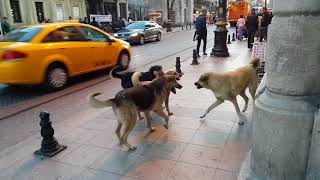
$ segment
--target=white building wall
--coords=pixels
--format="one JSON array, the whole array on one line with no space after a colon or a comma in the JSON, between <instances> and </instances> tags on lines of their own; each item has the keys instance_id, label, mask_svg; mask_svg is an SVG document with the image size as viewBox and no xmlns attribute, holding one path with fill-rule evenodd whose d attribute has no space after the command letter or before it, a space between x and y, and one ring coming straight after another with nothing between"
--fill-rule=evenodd
<instances>
[{"instance_id":1,"label":"white building wall","mask_svg":"<svg viewBox=\"0 0 320 180\"><path fill-rule=\"evenodd\" d=\"M5 16L9 18L10 23L14 25L15 26L19 26L38 23L38 21L36 11L35 2L43 2L43 5L44 17L51 20L52 22L56 22L68 20L69 16L73 17L78 14L79 17L75 19L78 20L78 18L82 18L87 16L86 11L86 7L85 0L21 0L19 1L20 5L20 10L22 21L22 23L13 23L13 19L11 11L10 0L0 0L0 16ZM62 9L63 19L59 20L57 18L57 4L62 4ZM73 7L77 7L77 11L73 11Z\"/></svg>"}]
</instances>

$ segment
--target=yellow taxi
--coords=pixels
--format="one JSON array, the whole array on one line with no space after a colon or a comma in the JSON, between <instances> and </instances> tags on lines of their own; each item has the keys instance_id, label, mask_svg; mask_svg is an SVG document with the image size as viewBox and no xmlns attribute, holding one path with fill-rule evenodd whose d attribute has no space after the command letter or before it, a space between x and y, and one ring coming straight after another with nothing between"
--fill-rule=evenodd
<instances>
[{"instance_id":1,"label":"yellow taxi","mask_svg":"<svg viewBox=\"0 0 320 180\"><path fill-rule=\"evenodd\" d=\"M90 25L77 23L56 23L52 24L42 24L23 27L15 30L9 33L2 39L0 39L0 83L21 85L19 84L44 84L52 89L60 89L66 86L69 78L75 76L86 73L118 65L124 69L128 68L130 61L131 49L130 44L124 41L117 39L103 31Z\"/></svg>"}]
</instances>

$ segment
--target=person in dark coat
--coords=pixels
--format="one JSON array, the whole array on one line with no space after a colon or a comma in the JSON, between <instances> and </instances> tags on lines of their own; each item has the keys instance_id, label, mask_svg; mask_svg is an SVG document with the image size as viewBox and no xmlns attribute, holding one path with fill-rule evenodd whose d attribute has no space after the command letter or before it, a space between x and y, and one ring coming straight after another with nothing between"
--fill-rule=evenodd
<instances>
[{"instance_id":1,"label":"person in dark coat","mask_svg":"<svg viewBox=\"0 0 320 180\"><path fill-rule=\"evenodd\" d=\"M271 22L271 17L268 11L267 12L267 8L264 7L263 9L261 22L260 29L260 41L261 43L263 39L267 40L267 36L268 26Z\"/></svg>"},{"instance_id":2,"label":"person in dark coat","mask_svg":"<svg viewBox=\"0 0 320 180\"><path fill-rule=\"evenodd\" d=\"M3 17L1 23L0 22L2 29L4 35L10 32L11 28L11 27L8 21L7 17Z\"/></svg>"},{"instance_id":3,"label":"person in dark coat","mask_svg":"<svg viewBox=\"0 0 320 180\"><path fill-rule=\"evenodd\" d=\"M94 26L98 28L99 28L99 26L98 22L97 22L95 17L93 17L91 23L90 21L90 25Z\"/></svg>"},{"instance_id":4,"label":"person in dark coat","mask_svg":"<svg viewBox=\"0 0 320 180\"><path fill-rule=\"evenodd\" d=\"M197 17L196 20L196 34L198 38L197 39L197 56L200 57L199 52L200 47L201 43L201 40L203 40L203 55L207 55L206 53L207 35L206 18L207 11L204 8L202 11L202 14Z\"/></svg>"},{"instance_id":5,"label":"person in dark coat","mask_svg":"<svg viewBox=\"0 0 320 180\"><path fill-rule=\"evenodd\" d=\"M258 17L255 12L255 9L253 8L252 7L251 12L247 17L246 22L247 33L248 41L248 48L251 50L253 46L254 38L258 28L259 20L258 22Z\"/></svg>"}]
</instances>

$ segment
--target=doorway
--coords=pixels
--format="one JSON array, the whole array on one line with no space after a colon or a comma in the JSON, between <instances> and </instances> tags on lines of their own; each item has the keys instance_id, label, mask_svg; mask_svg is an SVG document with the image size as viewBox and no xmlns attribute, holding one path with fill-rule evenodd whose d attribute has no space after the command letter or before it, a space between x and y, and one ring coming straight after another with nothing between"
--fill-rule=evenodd
<instances>
[{"instance_id":1,"label":"doorway","mask_svg":"<svg viewBox=\"0 0 320 180\"><path fill-rule=\"evenodd\" d=\"M43 2L35 2L36 12L37 18L39 23L42 23L44 20L45 19L43 6Z\"/></svg>"}]
</instances>

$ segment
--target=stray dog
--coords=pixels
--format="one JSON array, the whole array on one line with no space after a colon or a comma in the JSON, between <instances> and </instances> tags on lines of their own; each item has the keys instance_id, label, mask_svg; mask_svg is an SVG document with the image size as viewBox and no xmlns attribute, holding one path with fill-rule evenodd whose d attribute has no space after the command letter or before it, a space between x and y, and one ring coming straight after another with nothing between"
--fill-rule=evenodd
<instances>
[{"instance_id":1,"label":"stray dog","mask_svg":"<svg viewBox=\"0 0 320 180\"><path fill-rule=\"evenodd\" d=\"M131 145L127 142L128 135L134 127L137 119L137 114L139 111L145 113L147 125L150 131L153 132L154 130L151 125L150 116L150 111L153 111L165 119L165 127L168 128L169 117L162 111L161 107L165 99L166 95L172 88L176 88L181 89L182 87L176 80L173 76L166 76L164 77L157 78L153 80L153 81L142 86L136 86L131 88L125 89L117 93L115 97L111 99L104 101L99 100L95 98L97 96L102 93L96 93L89 96L89 102L93 107L97 108L112 107L113 111L116 116L118 120L118 125L116 129L116 134L120 141L120 145L125 144L131 151L137 148ZM124 125L124 129L122 135L121 132L122 125Z\"/></svg>"},{"instance_id":2,"label":"stray dog","mask_svg":"<svg viewBox=\"0 0 320 180\"><path fill-rule=\"evenodd\" d=\"M123 89L131 88L131 87L139 85L140 82L143 81L151 81L157 77L163 76L162 66L157 65L149 68L149 71L145 72L131 72L133 71L126 72L119 74L118 71L122 68L118 66L117 66L111 70L110 74L112 77L121 79L121 85Z\"/></svg>"},{"instance_id":3,"label":"stray dog","mask_svg":"<svg viewBox=\"0 0 320 180\"><path fill-rule=\"evenodd\" d=\"M147 81L151 81L157 77L160 77L164 75L170 75L174 76L179 81L183 74L179 73L174 70L169 70L164 73L163 74L162 67L163 66L156 65L151 67L150 67L149 71L145 72L127 72L120 74L117 73L120 67L116 67L112 69L110 73L112 77L121 79L121 85L124 89L136 86L144 84L140 82ZM169 91L167 97L165 100L165 106L169 116L174 114L170 112L168 104L170 92ZM171 91L176 95L176 91L173 87ZM143 119L139 112L138 115L139 119Z\"/></svg>"},{"instance_id":4,"label":"stray dog","mask_svg":"<svg viewBox=\"0 0 320 180\"><path fill-rule=\"evenodd\" d=\"M243 125L244 123L243 116L240 111L236 98L237 94L238 95L242 96L245 101L245 106L242 112L244 112L247 110L249 98L246 96L245 91L247 86L254 101L255 99L255 95L258 85L256 71L260 63L260 59L253 59L250 64L228 72L218 73L213 72L207 73L202 74L198 81L194 84L198 89L202 88L206 88L211 90L215 95L217 99L206 111L200 118L204 118L210 111L219 105L225 101L223 100L228 100L232 102L236 110L239 120L238 124Z\"/></svg>"}]
</instances>

